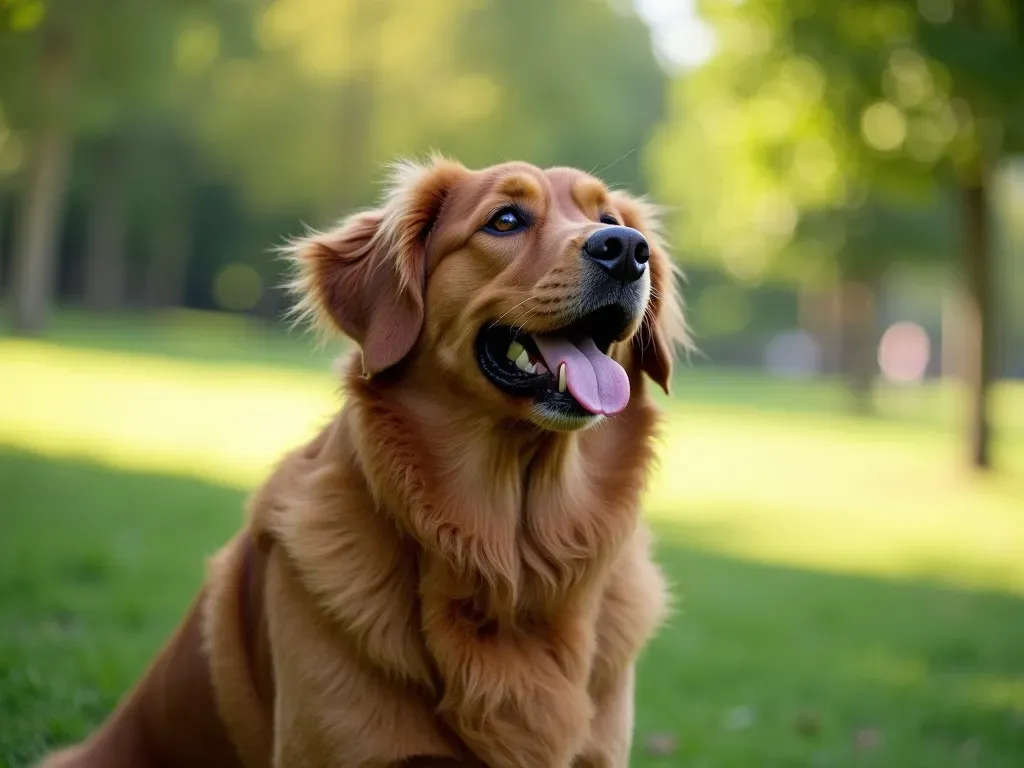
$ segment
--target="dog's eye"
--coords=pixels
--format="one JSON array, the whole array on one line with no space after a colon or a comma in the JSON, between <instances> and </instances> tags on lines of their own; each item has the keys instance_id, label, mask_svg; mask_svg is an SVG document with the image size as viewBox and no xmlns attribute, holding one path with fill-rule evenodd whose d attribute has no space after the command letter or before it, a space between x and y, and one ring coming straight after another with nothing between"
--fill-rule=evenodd
<instances>
[{"instance_id":1,"label":"dog's eye","mask_svg":"<svg viewBox=\"0 0 1024 768\"><path fill-rule=\"evenodd\" d=\"M515 232L526 227L528 222L525 216L515 208L507 207L497 212L488 222L485 229L493 233L504 234Z\"/></svg>"},{"instance_id":2,"label":"dog's eye","mask_svg":"<svg viewBox=\"0 0 1024 768\"><path fill-rule=\"evenodd\" d=\"M619 226L619 221L615 217L609 214L602 214L599 220L602 224L614 226Z\"/></svg>"}]
</instances>

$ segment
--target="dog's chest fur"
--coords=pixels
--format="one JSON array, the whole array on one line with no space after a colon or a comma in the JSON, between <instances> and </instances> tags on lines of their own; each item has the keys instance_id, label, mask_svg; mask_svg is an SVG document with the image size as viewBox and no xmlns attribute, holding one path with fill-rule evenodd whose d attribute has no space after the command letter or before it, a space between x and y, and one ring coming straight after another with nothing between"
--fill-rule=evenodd
<instances>
[{"instance_id":1,"label":"dog's chest fur","mask_svg":"<svg viewBox=\"0 0 1024 768\"><path fill-rule=\"evenodd\" d=\"M422 433L386 403L371 400L347 411L306 450L289 456L252 502L254 524L281 545L291 564L289 572L323 622L341 635L338 653L350 659L336 673L361 666L360 679L379 681L389 692L380 699L393 708L394 691L402 689L423 725L423 744L408 744L409 755L447 747L459 755L467 750L489 766L566 766L591 748L595 707L628 674L639 650L661 618L664 607L661 577L648 558L646 534L636 523L639 499L653 416L640 405L615 428L535 448L525 475L502 477L503 457L479 452L464 459L460 470L442 478L433 475L444 446L427 445ZM373 696L347 705L363 710L351 729L367 745L367 722L387 722L389 713L366 713ZM429 735L431 718L438 724L436 738ZM335 701L332 707L342 713L347 702Z\"/></svg>"}]
</instances>

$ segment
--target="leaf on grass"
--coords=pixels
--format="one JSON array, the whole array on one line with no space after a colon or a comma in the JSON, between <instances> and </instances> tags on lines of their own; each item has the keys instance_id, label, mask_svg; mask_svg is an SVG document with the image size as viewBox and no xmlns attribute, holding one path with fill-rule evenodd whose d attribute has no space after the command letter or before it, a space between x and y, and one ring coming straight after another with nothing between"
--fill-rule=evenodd
<instances>
[{"instance_id":1,"label":"leaf on grass","mask_svg":"<svg viewBox=\"0 0 1024 768\"><path fill-rule=\"evenodd\" d=\"M733 731L744 730L749 728L756 722L756 714L754 709L749 706L737 706L728 710L725 715L724 724L727 729Z\"/></svg>"},{"instance_id":2,"label":"leaf on grass","mask_svg":"<svg viewBox=\"0 0 1024 768\"><path fill-rule=\"evenodd\" d=\"M816 711L810 710L802 710L796 714L794 722L794 727L801 736L808 739L815 737L820 733L822 725L820 716Z\"/></svg>"},{"instance_id":3,"label":"leaf on grass","mask_svg":"<svg viewBox=\"0 0 1024 768\"><path fill-rule=\"evenodd\" d=\"M856 733L854 739L854 747L860 751L870 751L880 747L882 740L882 733L876 728L863 728Z\"/></svg>"},{"instance_id":4,"label":"leaf on grass","mask_svg":"<svg viewBox=\"0 0 1024 768\"><path fill-rule=\"evenodd\" d=\"M656 757L661 757L668 756L674 753L678 745L678 740L675 735L667 733L653 733L647 735L644 741L644 748L648 755Z\"/></svg>"},{"instance_id":5,"label":"leaf on grass","mask_svg":"<svg viewBox=\"0 0 1024 768\"><path fill-rule=\"evenodd\" d=\"M965 741L961 746L959 752L962 759L968 762L973 762L979 757L981 750L981 743L978 738L974 737Z\"/></svg>"}]
</instances>

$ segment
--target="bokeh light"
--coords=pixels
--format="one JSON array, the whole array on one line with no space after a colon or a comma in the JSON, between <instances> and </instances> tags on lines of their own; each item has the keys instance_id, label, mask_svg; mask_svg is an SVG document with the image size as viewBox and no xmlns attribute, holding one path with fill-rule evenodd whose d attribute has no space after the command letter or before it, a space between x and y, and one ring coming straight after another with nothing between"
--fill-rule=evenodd
<instances>
[{"instance_id":1,"label":"bokeh light","mask_svg":"<svg viewBox=\"0 0 1024 768\"><path fill-rule=\"evenodd\" d=\"M765 345L764 358L765 367L772 375L782 378L801 380L810 379L820 374L822 366L821 351L820 345L811 333L800 330L778 333Z\"/></svg>"},{"instance_id":2,"label":"bokeh light","mask_svg":"<svg viewBox=\"0 0 1024 768\"><path fill-rule=\"evenodd\" d=\"M918 0L917 4L920 14L928 21L934 24L945 24L952 20L954 12L954 0Z\"/></svg>"},{"instance_id":3,"label":"bokeh light","mask_svg":"<svg viewBox=\"0 0 1024 768\"><path fill-rule=\"evenodd\" d=\"M263 290L262 280L258 272L250 265L235 262L225 265L217 274L214 284L214 294L219 305L225 309L235 311L251 310L258 302Z\"/></svg>"},{"instance_id":4,"label":"bokeh light","mask_svg":"<svg viewBox=\"0 0 1024 768\"><path fill-rule=\"evenodd\" d=\"M861 132L866 143L873 148L882 151L891 151L899 148L903 143L906 137L907 127L905 117L898 107L889 102L882 101L874 103L865 110L861 119Z\"/></svg>"},{"instance_id":5,"label":"bokeh light","mask_svg":"<svg viewBox=\"0 0 1024 768\"><path fill-rule=\"evenodd\" d=\"M878 364L883 375L889 381L903 384L922 381L930 359L931 347L928 334L919 324L912 322L898 322L886 329L879 344L878 355Z\"/></svg>"}]
</instances>

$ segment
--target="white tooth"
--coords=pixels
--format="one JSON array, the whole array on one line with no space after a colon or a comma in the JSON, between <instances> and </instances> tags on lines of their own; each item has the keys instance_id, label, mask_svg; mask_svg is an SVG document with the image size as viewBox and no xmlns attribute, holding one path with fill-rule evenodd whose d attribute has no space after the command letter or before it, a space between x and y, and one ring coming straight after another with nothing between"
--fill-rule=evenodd
<instances>
[{"instance_id":1,"label":"white tooth","mask_svg":"<svg viewBox=\"0 0 1024 768\"><path fill-rule=\"evenodd\" d=\"M565 363L562 363L559 368L558 385L558 391L564 393L566 390L566 370Z\"/></svg>"},{"instance_id":2,"label":"white tooth","mask_svg":"<svg viewBox=\"0 0 1024 768\"><path fill-rule=\"evenodd\" d=\"M517 341L513 341L508 348L507 355L508 359L515 362L524 350L524 346Z\"/></svg>"},{"instance_id":3,"label":"white tooth","mask_svg":"<svg viewBox=\"0 0 1024 768\"><path fill-rule=\"evenodd\" d=\"M543 363L539 362L535 364L535 373L540 374L544 374L548 372L547 367Z\"/></svg>"},{"instance_id":4,"label":"white tooth","mask_svg":"<svg viewBox=\"0 0 1024 768\"><path fill-rule=\"evenodd\" d=\"M524 349L515 361L517 367L525 372L529 372L529 367L530 365L528 352Z\"/></svg>"},{"instance_id":5,"label":"white tooth","mask_svg":"<svg viewBox=\"0 0 1024 768\"><path fill-rule=\"evenodd\" d=\"M532 374L536 374L536 365L531 363L527 366L526 371Z\"/></svg>"}]
</instances>

